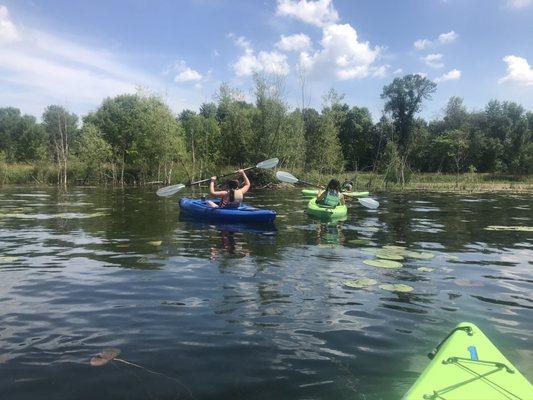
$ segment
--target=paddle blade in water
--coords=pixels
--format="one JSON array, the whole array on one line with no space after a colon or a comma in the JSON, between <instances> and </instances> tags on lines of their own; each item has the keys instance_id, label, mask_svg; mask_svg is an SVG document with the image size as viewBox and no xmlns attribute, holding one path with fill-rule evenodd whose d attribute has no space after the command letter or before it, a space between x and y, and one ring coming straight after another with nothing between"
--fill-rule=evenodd
<instances>
[{"instance_id":1,"label":"paddle blade in water","mask_svg":"<svg viewBox=\"0 0 533 400\"><path fill-rule=\"evenodd\" d=\"M293 183L298 183L299 180L291 174L287 172L283 171L277 171L276 174L277 179L283 182L290 183L295 184Z\"/></svg>"},{"instance_id":2,"label":"paddle blade in water","mask_svg":"<svg viewBox=\"0 0 533 400\"><path fill-rule=\"evenodd\" d=\"M357 198L358 202L365 207L372 209L375 209L379 207L379 202L371 198Z\"/></svg>"},{"instance_id":3,"label":"paddle blade in water","mask_svg":"<svg viewBox=\"0 0 533 400\"><path fill-rule=\"evenodd\" d=\"M158 196L165 197L172 195L185 188L185 185L181 184L176 184L178 185L169 186L158 189L156 193Z\"/></svg>"},{"instance_id":4,"label":"paddle blade in water","mask_svg":"<svg viewBox=\"0 0 533 400\"><path fill-rule=\"evenodd\" d=\"M277 158L272 158L261 162L256 165L256 168L267 169L271 169L277 166L279 162L279 159Z\"/></svg>"}]
</instances>

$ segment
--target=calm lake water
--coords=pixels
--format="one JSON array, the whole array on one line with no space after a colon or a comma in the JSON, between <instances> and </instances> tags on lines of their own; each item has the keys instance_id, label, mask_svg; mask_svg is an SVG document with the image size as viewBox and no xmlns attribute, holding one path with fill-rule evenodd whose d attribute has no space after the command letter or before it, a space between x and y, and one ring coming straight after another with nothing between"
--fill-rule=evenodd
<instances>
[{"instance_id":1,"label":"calm lake water","mask_svg":"<svg viewBox=\"0 0 533 400\"><path fill-rule=\"evenodd\" d=\"M527 194L491 194L473 195L422 193L378 195L381 207L373 212L353 202L347 220L329 225L312 220L304 212L305 201L298 191L253 191L247 202L279 211L275 227L245 229L237 226L212 226L190 221L180 221L176 198L159 199L153 192L134 190L71 189L66 195L53 190L20 188L0 191L0 398L5 399L382 399L400 399L429 361L425 355L460 321L475 322L529 380L533 380L533 233L485 230L489 225L532 226L533 197ZM406 258L399 269L383 269L362 263L375 257L372 249L390 245L405 246L408 250L430 252L432 259ZM88 364L92 356L109 347L121 349L119 358L147 369L114 361L98 368ZM378 283L365 289L349 289L343 281L371 277ZM402 283L415 288L411 293L389 292L378 285Z\"/></svg>"}]
</instances>

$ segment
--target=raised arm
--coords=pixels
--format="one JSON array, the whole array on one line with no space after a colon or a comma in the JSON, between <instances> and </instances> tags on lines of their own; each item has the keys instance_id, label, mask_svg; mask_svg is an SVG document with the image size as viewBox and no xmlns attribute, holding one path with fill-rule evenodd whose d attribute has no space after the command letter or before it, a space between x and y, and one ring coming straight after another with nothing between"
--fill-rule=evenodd
<instances>
[{"instance_id":1,"label":"raised arm","mask_svg":"<svg viewBox=\"0 0 533 400\"><path fill-rule=\"evenodd\" d=\"M214 177L211 177L210 185L209 190L210 188L210 194L214 196L221 197L225 196L226 195L226 191L217 191L215 190L215 186L216 176L212 176Z\"/></svg>"},{"instance_id":2,"label":"raised arm","mask_svg":"<svg viewBox=\"0 0 533 400\"><path fill-rule=\"evenodd\" d=\"M248 190L249 190L251 185L249 179L246 174L245 171L241 169L237 172L243 177L244 181L244 186L240 189L244 195L245 194L246 194Z\"/></svg>"}]
</instances>

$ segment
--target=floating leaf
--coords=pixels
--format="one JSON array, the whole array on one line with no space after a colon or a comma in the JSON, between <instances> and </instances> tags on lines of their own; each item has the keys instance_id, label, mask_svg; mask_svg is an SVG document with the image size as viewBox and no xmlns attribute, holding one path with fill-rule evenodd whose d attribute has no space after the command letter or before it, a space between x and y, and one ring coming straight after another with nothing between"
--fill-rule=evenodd
<instances>
[{"instance_id":1,"label":"floating leaf","mask_svg":"<svg viewBox=\"0 0 533 400\"><path fill-rule=\"evenodd\" d=\"M485 285L483 283L479 281L475 281L467 279L456 279L455 278L454 283L460 286L469 287L481 287Z\"/></svg>"},{"instance_id":2,"label":"floating leaf","mask_svg":"<svg viewBox=\"0 0 533 400\"><path fill-rule=\"evenodd\" d=\"M129 248L130 246L130 244L117 244L116 247L119 248Z\"/></svg>"},{"instance_id":3,"label":"floating leaf","mask_svg":"<svg viewBox=\"0 0 533 400\"><path fill-rule=\"evenodd\" d=\"M435 270L433 268L425 267L420 267L416 269L422 272L431 272Z\"/></svg>"},{"instance_id":4,"label":"floating leaf","mask_svg":"<svg viewBox=\"0 0 533 400\"><path fill-rule=\"evenodd\" d=\"M403 266L402 263L395 261L382 259L378 259L374 260L370 259L368 260L364 260L363 263L367 265L373 266L381 268L394 269L400 268Z\"/></svg>"},{"instance_id":5,"label":"floating leaf","mask_svg":"<svg viewBox=\"0 0 533 400\"><path fill-rule=\"evenodd\" d=\"M362 279L344 281L343 284L344 285L351 288L363 288L377 284L377 281L373 279L369 278L360 278Z\"/></svg>"},{"instance_id":6,"label":"floating leaf","mask_svg":"<svg viewBox=\"0 0 533 400\"><path fill-rule=\"evenodd\" d=\"M401 255L397 253L390 251L384 250L380 250L376 252L376 256L379 258L383 259L400 261L404 259L405 258Z\"/></svg>"},{"instance_id":7,"label":"floating leaf","mask_svg":"<svg viewBox=\"0 0 533 400\"><path fill-rule=\"evenodd\" d=\"M408 285L402 284L384 284L379 286L381 289L394 292L405 292L403 293L409 292L413 292L414 288Z\"/></svg>"},{"instance_id":8,"label":"floating leaf","mask_svg":"<svg viewBox=\"0 0 533 400\"><path fill-rule=\"evenodd\" d=\"M347 241L347 243L352 244L359 244L368 245L370 241L367 239L354 239Z\"/></svg>"},{"instance_id":9,"label":"floating leaf","mask_svg":"<svg viewBox=\"0 0 533 400\"><path fill-rule=\"evenodd\" d=\"M533 232L533 227L525 226L499 226L495 225L493 226L488 226L484 228L485 230L496 231L510 231L529 232Z\"/></svg>"},{"instance_id":10,"label":"floating leaf","mask_svg":"<svg viewBox=\"0 0 533 400\"><path fill-rule=\"evenodd\" d=\"M155 247L161 246L162 242L161 240L159 241L151 241L147 243L151 245L153 246L157 246Z\"/></svg>"},{"instance_id":11,"label":"floating leaf","mask_svg":"<svg viewBox=\"0 0 533 400\"><path fill-rule=\"evenodd\" d=\"M5 263L14 262L18 260L18 257L14 256L0 256L0 263Z\"/></svg>"},{"instance_id":12,"label":"floating leaf","mask_svg":"<svg viewBox=\"0 0 533 400\"><path fill-rule=\"evenodd\" d=\"M120 354L120 350L119 349L111 348L107 348L109 349L105 349L100 353L96 356L91 358L90 363L91 366L102 366L106 364L110 361L114 359Z\"/></svg>"},{"instance_id":13,"label":"floating leaf","mask_svg":"<svg viewBox=\"0 0 533 400\"><path fill-rule=\"evenodd\" d=\"M445 255L444 258L450 261L460 261L460 258L456 256L452 255Z\"/></svg>"},{"instance_id":14,"label":"floating leaf","mask_svg":"<svg viewBox=\"0 0 533 400\"><path fill-rule=\"evenodd\" d=\"M392 245L387 245L383 246L383 249L389 250L397 252L402 252L406 250L406 247L402 246Z\"/></svg>"},{"instance_id":15,"label":"floating leaf","mask_svg":"<svg viewBox=\"0 0 533 400\"><path fill-rule=\"evenodd\" d=\"M430 259L434 258L436 256L432 253L428 252L405 251L404 255L408 258L419 259L427 260Z\"/></svg>"},{"instance_id":16,"label":"floating leaf","mask_svg":"<svg viewBox=\"0 0 533 400\"><path fill-rule=\"evenodd\" d=\"M99 355L101 355L99 356L107 360L111 360L117 357L121 352L121 350L114 348L106 348L108 349L104 349Z\"/></svg>"}]
</instances>

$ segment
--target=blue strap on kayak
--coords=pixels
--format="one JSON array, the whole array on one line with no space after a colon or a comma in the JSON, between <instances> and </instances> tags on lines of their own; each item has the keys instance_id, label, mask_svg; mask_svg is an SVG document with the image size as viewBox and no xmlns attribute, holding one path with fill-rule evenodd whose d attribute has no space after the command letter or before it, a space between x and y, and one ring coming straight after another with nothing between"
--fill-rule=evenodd
<instances>
[{"instance_id":1,"label":"blue strap on kayak","mask_svg":"<svg viewBox=\"0 0 533 400\"><path fill-rule=\"evenodd\" d=\"M475 346L470 346L469 345L468 350L470 353L471 360L478 361L478 357L477 350Z\"/></svg>"}]
</instances>

